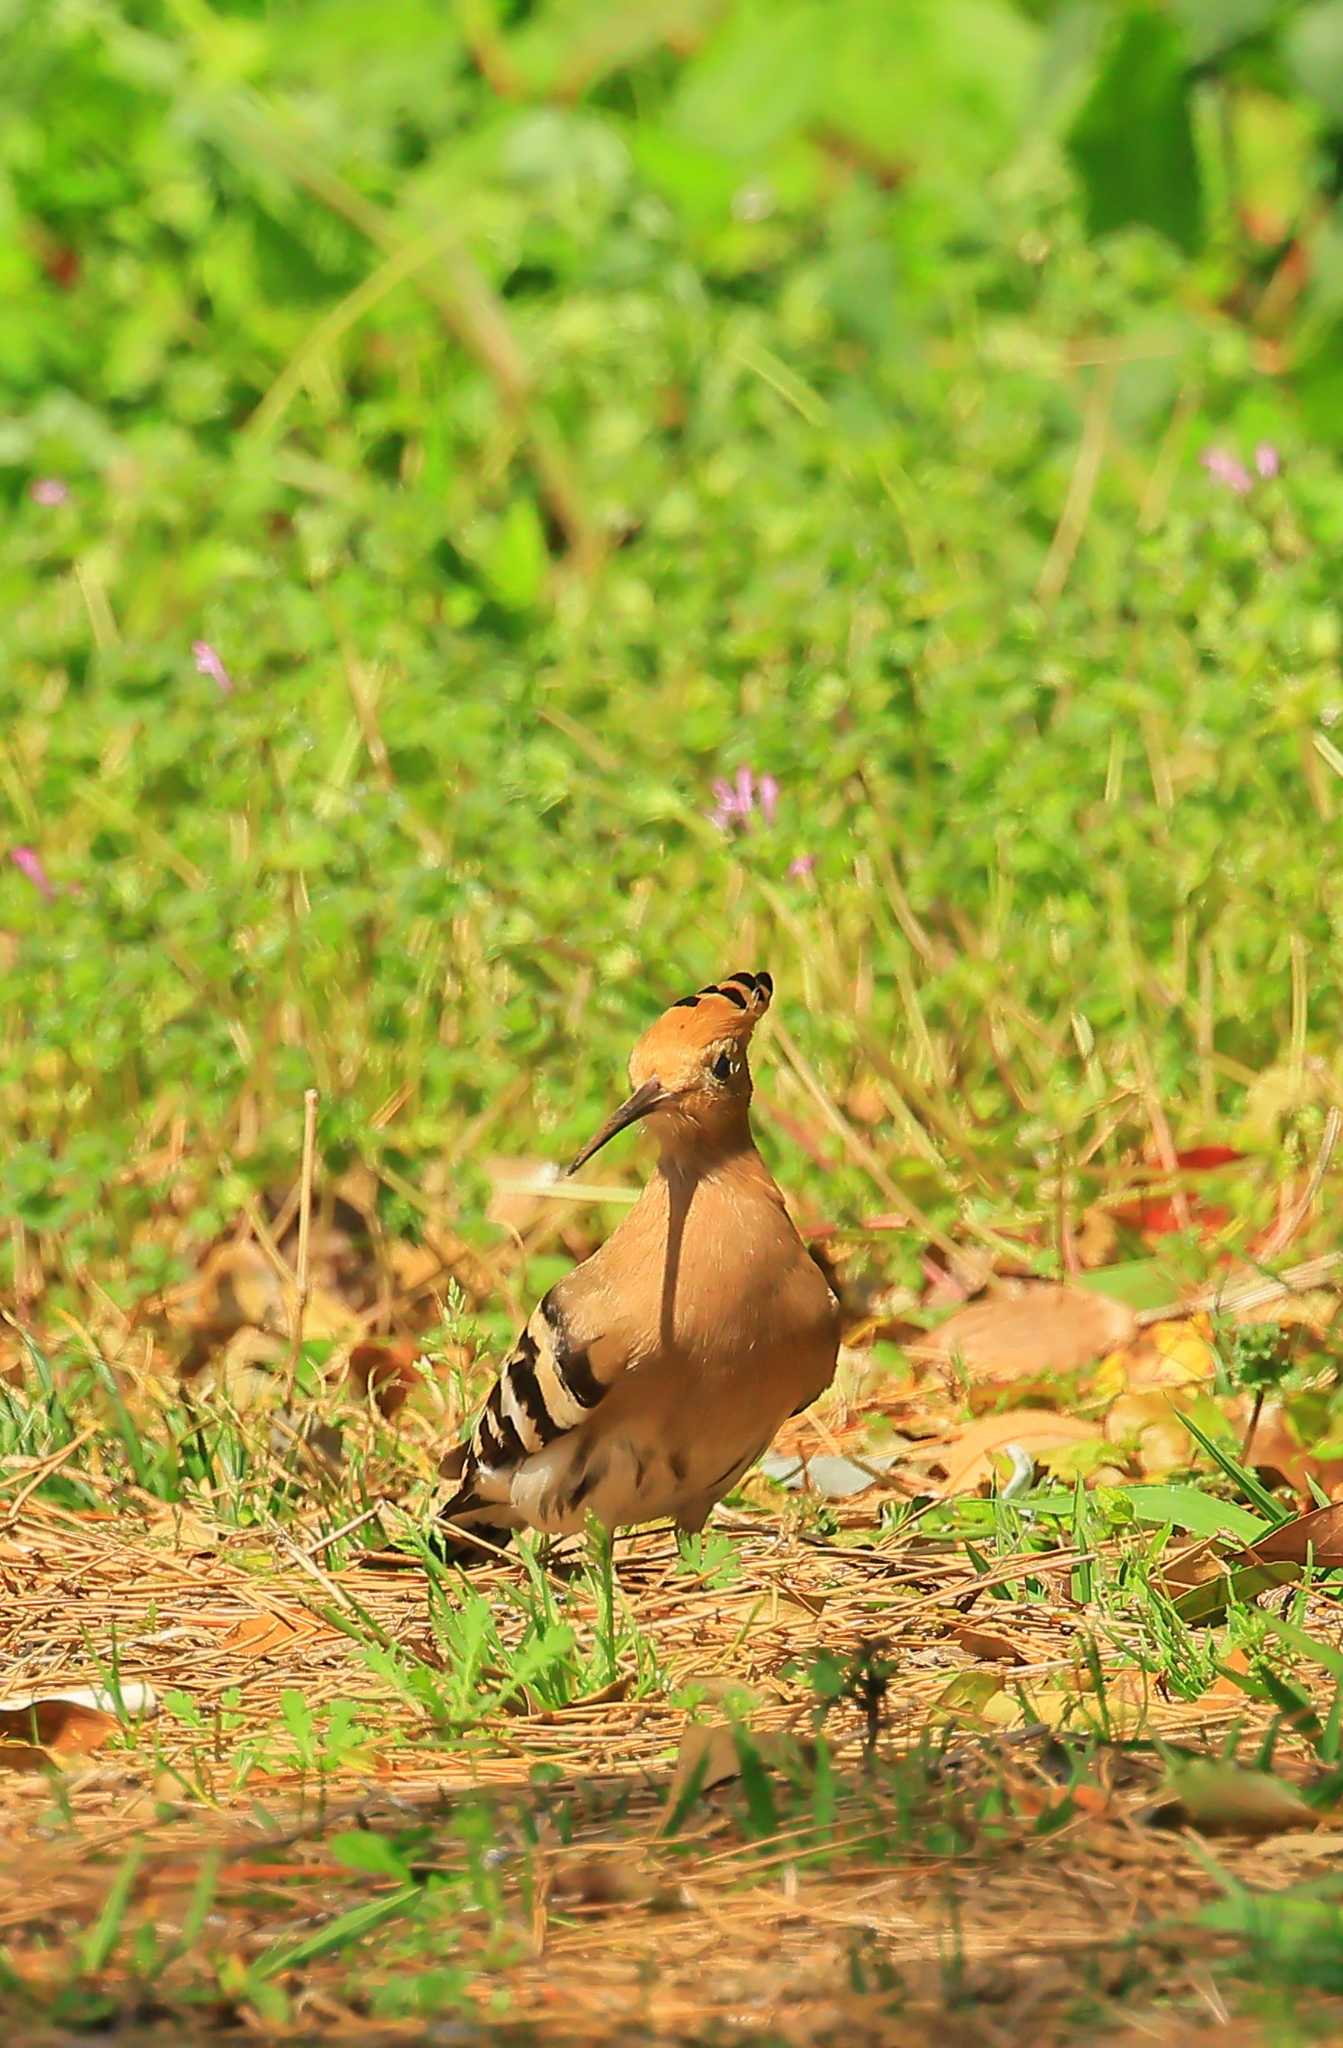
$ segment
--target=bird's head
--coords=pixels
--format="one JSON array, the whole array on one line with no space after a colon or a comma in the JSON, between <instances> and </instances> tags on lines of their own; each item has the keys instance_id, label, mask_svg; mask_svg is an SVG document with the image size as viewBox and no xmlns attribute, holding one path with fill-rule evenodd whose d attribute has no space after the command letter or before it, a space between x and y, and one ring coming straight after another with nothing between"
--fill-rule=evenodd
<instances>
[{"instance_id":1,"label":"bird's head","mask_svg":"<svg viewBox=\"0 0 1343 2048\"><path fill-rule=\"evenodd\" d=\"M576 1171L622 1129L645 1117L656 1116L664 1130L707 1135L739 1124L752 1094L747 1050L752 1031L769 1006L774 988L769 973L738 971L677 1001L644 1033L631 1054L629 1073L632 1091L575 1158L567 1171Z\"/></svg>"}]
</instances>

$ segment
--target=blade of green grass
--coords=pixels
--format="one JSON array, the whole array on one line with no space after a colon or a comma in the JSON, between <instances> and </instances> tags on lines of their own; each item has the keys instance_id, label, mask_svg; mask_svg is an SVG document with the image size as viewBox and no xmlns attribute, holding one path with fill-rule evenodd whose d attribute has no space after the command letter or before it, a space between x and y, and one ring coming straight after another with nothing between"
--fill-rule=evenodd
<instances>
[{"instance_id":1,"label":"blade of green grass","mask_svg":"<svg viewBox=\"0 0 1343 2048\"><path fill-rule=\"evenodd\" d=\"M303 1940L270 1950L253 1964L251 1974L265 1979L294 1969L346 1947L409 1908L423 1895L423 1885L412 1883L383 1898L370 1901L341 1915Z\"/></svg>"}]
</instances>

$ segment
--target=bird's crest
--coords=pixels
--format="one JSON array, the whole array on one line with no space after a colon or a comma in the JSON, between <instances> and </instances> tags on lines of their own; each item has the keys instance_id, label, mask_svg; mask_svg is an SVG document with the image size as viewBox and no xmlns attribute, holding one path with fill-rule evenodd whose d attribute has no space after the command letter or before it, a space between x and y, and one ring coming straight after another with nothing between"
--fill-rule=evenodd
<instances>
[{"instance_id":1,"label":"bird's crest","mask_svg":"<svg viewBox=\"0 0 1343 2048\"><path fill-rule=\"evenodd\" d=\"M710 1043L730 1035L747 1040L771 1003L774 982L768 972L737 971L678 1000L662 1016L647 1035L672 1040L684 1046Z\"/></svg>"}]
</instances>

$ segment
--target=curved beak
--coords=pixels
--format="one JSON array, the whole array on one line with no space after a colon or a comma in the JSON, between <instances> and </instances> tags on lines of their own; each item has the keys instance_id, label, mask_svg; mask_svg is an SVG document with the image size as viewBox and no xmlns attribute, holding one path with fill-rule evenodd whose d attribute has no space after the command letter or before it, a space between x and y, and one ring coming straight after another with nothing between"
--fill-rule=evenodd
<instances>
[{"instance_id":1,"label":"curved beak","mask_svg":"<svg viewBox=\"0 0 1343 2048\"><path fill-rule=\"evenodd\" d=\"M669 1094L655 1077L651 1077L629 1096L607 1119L587 1145L575 1156L565 1170L571 1176L614 1136L670 1099Z\"/></svg>"}]
</instances>

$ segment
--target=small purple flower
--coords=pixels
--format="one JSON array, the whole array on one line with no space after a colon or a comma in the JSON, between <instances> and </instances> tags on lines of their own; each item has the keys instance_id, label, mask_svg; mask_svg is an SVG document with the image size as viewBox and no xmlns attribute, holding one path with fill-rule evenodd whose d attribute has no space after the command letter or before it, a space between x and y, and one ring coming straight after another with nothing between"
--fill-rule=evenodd
<instances>
[{"instance_id":1,"label":"small purple flower","mask_svg":"<svg viewBox=\"0 0 1343 2048\"><path fill-rule=\"evenodd\" d=\"M70 495L68 486L60 477L36 477L29 482L28 494L32 502L44 507L56 507L66 503Z\"/></svg>"},{"instance_id":2,"label":"small purple flower","mask_svg":"<svg viewBox=\"0 0 1343 2048\"><path fill-rule=\"evenodd\" d=\"M50 880L40 856L34 848L25 845L11 848L9 857L12 863L47 900L54 900L58 893L56 886Z\"/></svg>"},{"instance_id":3,"label":"small purple flower","mask_svg":"<svg viewBox=\"0 0 1343 2048\"><path fill-rule=\"evenodd\" d=\"M728 833L738 813L735 794L730 784L721 778L712 783L715 800L715 810L709 814L710 820L721 832Z\"/></svg>"},{"instance_id":4,"label":"small purple flower","mask_svg":"<svg viewBox=\"0 0 1343 2048\"><path fill-rule=\"evenodd\" d=\"M732 782L720 777L712 785L716 808L708 815L711 823L722 832L729 833L736 825L748 830L757 814L767 829L774 823L780 794L778 782L768 772L757 780L751 768L743 764Z\"/></svg>"},{"instance_id":5,"label":"small purple flower","mask_svg":"<svg viewBox=\"0 0 1343 2048\"><path fill-rule=\"evenodd\" d=\"M793 880L805 880L811 876L815 867L815 856L811 853L803 853L790 862L787 871L788 877Z\"/></svg>"},{"instance_id":6,"label":"small purple flower","mask_svg":"<svg viewBox=\"0 0 1343 2048\"><path fill-rule=\"evenodd\" d=\"M1205 450L1200 457L1202 465L1215 482L1238 495L1245 495L1251 490L1253 482L1251 474L1235 455L1225 449L1213 447Z\"/></svg>"},{"instance_id":7,"label":"small purple flower","mask_svg":"<svg viewBox=\"0 0 1343 2048\"><path fill-rule=\"evenodd\" d=\"M1281 473L1281 459L1280 452L1275 445L1267 442L1261 442L1256 447L1254 453L1254 466L1259 477L1264 480L1274 479Z\"/></svg>"},{"instance_id":8,"label":"small purple flower","mask_svg":"<svg viewBox=\"0 0 1343 2048\"><path fill-rule=\"evenodd\" d=\"M204 640L196 640L191 644L196 671L214 681L221 694L227 695L232 693L234 684L219 654L212 644Z\"/></svg>"}]
</instances>

